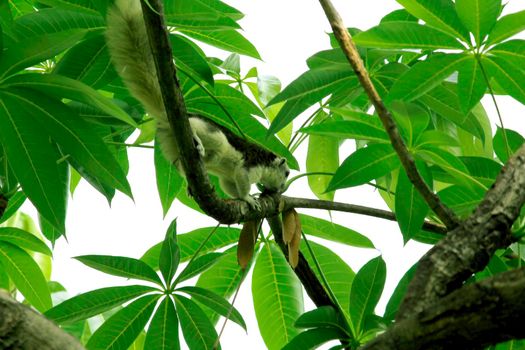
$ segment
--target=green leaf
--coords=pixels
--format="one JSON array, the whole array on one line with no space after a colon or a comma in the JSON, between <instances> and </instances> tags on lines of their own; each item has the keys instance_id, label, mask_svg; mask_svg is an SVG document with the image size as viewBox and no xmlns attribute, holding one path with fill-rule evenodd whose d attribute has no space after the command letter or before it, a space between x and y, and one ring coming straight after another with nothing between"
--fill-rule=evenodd
<instances>
[{"instance_id":1,"label":"green leaf","mask_svg":"<svg viewBox=\"0 0 525 350\"><path fill-rule=\"evenodd\" d=\"M506 15L499 19L494 26L489 34L489 36L486 45L490 45L502 42L502 41L515 35L521 32L525 29L525 10L519 12Z\"/></svg>"},{"instance_id":2,"label":"green leaf","mask_svg":"<svg viewBox=\"0 0 525 350\"><path fill-rule=\"evenodd\" d=\"M511 155L519 149L524 142L525 144L525 139L522 135L515 131L510 129L503 129L499 127L498 128L495 135L493 140L493 144L494 150L499 159L504 163L508 162L509 156L507 152L507 147L505 142L504 133L507 139L509 147L509 151Z\"/></svg>"},{"instance_id":3,"label":"green leaf","mask_svg":"<svg viewBox=\"0 0 525 350\"><path fill-rule=\"evenodd\" d=\"M240 78L241 67L240 66L240 57L238 54L232 53L227 57L221 65L220 67L224 69L230 75L234 78L236 79Z\"/></svg>"},{"instance_id":4,"label":"green leaf","mask_svg":"<svg viewBox=\"0 0 525 350\"><path fill-rule=\"evenodd\" d=\"M340 316L335 309L331 306L322 306L313 310L306 312L299 317L294 325L299 328L316 328L320 327L337 329L341 330L343 334L347 334L348 336L348 331L343 328L345 326L341 322Z\"/></svg>"},{"instance_id":5,"label":"green leaf","mask_svg":"<svg viewBox=\"0 0 525 350\"><path fill-rule=\"evenodd\" d=\"M157 187L158 192L163 210L163 216L165 217L173 201L181 190L182 190L184 182L184 178L179 174L175 166L168 161L161 152L158 142L155 142L154 157L155 170Z\"/></svg>"},{"instance_id":6,"label":"green leaf","mask_svg":"<svg viewBox=\"0 0 525 350\"><path fill-rule=\"evenodd\" d=\"M177 313L179 317L183 334L187 344L190 349L200 349L205 350L220 349L219 345L217 349L214 347L218 336L212 324L206 316L206 315L196 303L189 299L180 295L176 294L174 296L176 305Z\"/></svg>"},{"instance_id":7,"label":"green leaf","mask_svg":"<svg viewBox=\"0 0 525 350\"><path fill-rule=\"evenodd\" d=\"M79 11L79 7L68 9L44 8L26 14L16 19L14 29L17 39L22 40L46 34L70 32L74 30L81 30L86 34L95 31L100 31L105 27L104 19L98 14L93 12L85 13Z\"/></svg>"},{"instance_id":8,"label":"green leaf","mask_svg":"<svg viewBox=\"0 0 525 350\"><path fill-rule=\"evenodd\" d=\"M488 53L501 58L508 61L512 64L517 67L521 67L525 61L525 40L514 39L504 42L493 47Z\"/></svg>"},{"instance_id":9,"label":"green leaf","mask_svg":"<svg viewBox=\"0 0 525 350\"><path fill-rule=\"evenodd\" d=\"M130 346L143 330L150 318L154 310L156 304L161 295L148 295L134 301L130 304L116 313L100 326L90 338L85 347L89 349L126 349Z\"/></svg>"},{"instance_id":10,"label":"green leaf","mask_svg":"<svg viewBox=\"0 0 525 350\"><path fill-rule=\"evenodd\" d=\"M166 296L162 301L157 309L149 326L146 337L144 348L146 350L176 350L180 349L179 330L179 323L175 306L170 296Z\"/></svg>"},{"instance_id":11,"label":"green leaf","mask_svg":"<svg viewBox=\"0 0 525 350\"><path fill-rule=\"evenodd\" d=\"M181 1L167 0L165 6L166 15L170 25L182 28L203 28L208 30L230 28L240 28L235 21L243 16L238 11L219 1L215 2L198 0L194 1Z\"/></svg>"},{"instance_id":12,"label":"green leaf","mask_svg":"<svg viewBox=\"0 0 525 350\"><path fill-rule=\"evenodd\" d=\"M452 185L438 192L439 198L452 210L460 217L467 217L478 205L485 195L485 191L480 188L469 188L464 186Z\"/></svg>"},{"instance_id":13,"label":"green leaf","mask_svg":"<svg viewBox=\"0 0 525 350\"><path fill-rule=\"evenodd\" d=\"M275 133L287 126L296 117L310 106L332 93L337 91L346 90L359 84L355 75L349 67L335 67L313 69L306 72L292 82L280 93L275 96L268 104L269 106L283 101L287 101L276 117L273 121L268 131L268 135Z\"/></svg>"},{"instance_id":14,"label":"green leaf","mask_svg":"<svg viewBox=\"0 0 525 350\"><path fill-rule=\"evenodd\" d=\"M27 198L25 194L21 191L18 191L11 197L9 199L8 205L3 214L4 215L0 217L0 224L4 222L14 215L22 205L23 205Z\"/></svg>"},{"instance_id":15,"label":"green leaf","mask_svg":"<svg viewBox=\"0 0 525 350\"><path fill-rule=\"evenodd\" d=\"M97 35L81 42L70 49L67 52L58 62L53 71L53 73L68 77L72 79L78 80L96 89L103 87L117 77L117 73L114 68L111 62L105 39L103 35Z\"/></svg>"},{"instance_id":16,"label":"green leaf","mask_svg":"<svg viewBox=\"0 0 525 350\"><path fill-rule=\"evenodd\" d=\"M399 3L411 14L419 18L429 25L442 30L455 36L468 41L469 37L469 33L462 24L455 9L455 5L452 0L395 0Z\"/></svg>"},{"instance_id":17,"label":"green leaf","mask_svg":"<svg viewBox=\"0 0 525 350\"><path fill-rule=\"evenodd\" d=\"M235 243L237 242L240 234L240 230L232 227L203 227L187 233L177 235L178 244L180 251L180 258L182 263L189 260L199 248L204 240L209 236L211 231L215 230L215 231L200 250L200 254L205 254L219 249ZM152 267L156 269L158 268L158 258L160 253L162 241L149 249L140 259Z\"/></svg>"},{"instance_id":18,"label":"green leaf","mask_svg":"<svg viewBox=\"0 0 525 350\"><path fill-rule=\"evenodd\" d=\"M226 252L218 261L218 262L200 276L196 284L197 287L200 287L215 293L226 299L230 298L237 289L243 278L244 272L240 267L238 263L236 249L234 248ZM214 310L209 309L204 310L208 317L214 324L218 321L219 316Z\"/></svg>"},{"instance_id":19,"label":"green leaf","mask_svg":"<svg viewBox=\"0 0 525 350\"><path fill-rule=\"evenodd\" d=\"M63 177L58 163L60 158L54 145L50 143L49 136L42 132L42 128L28 117L27 113L20 108L19 99L12 95L0 90L0 142L3 146L11 167L21 185L24 192L42 215L43 215L61 232L65 231L64 223L65 219L67 196L67 181Z\"/></svg>"},{"instance_id":20,"label":"green leaf","mask_svg":"<svg viewBox=\"0 0 525 350\"><path fill-rule=\"evenodd\" d=\"M301 333L296 336L287 344L282 348L283 350L310 349L316 349L321 345L331 340L340 339L345 339L344 335L340 334L342 333L332 328L318 328L316 329L310 329Z\"/></svg>"},{"instance_id":21,"label":"green leaf","mask_svg":"<svg viewBox=\"0 0 525 350\"><path fill-rule=\"evenodd\" d=\"M491 125L492 124L486 111L482 104L478 103L471 111L468 115L481 127L482 133L481 137L478 138L462 129L457 130L460 147L463 155L468 155L483 156L489 158L493 158L494 153L491 141L493 133Z\"/></svg>"},{"instance_id":22,"label":"green leaf","mask_svg":"<svg viewBox=\"0 0 525 350\"><path fill-rule=\"evenodd\" d=\"M498 17L500 14L502 9L501 0L456 0L455 4L458 15L465 27L472 33L477 44L481 45L484 38L491 30L494 26Z\"/></svg>"},{"instance_id":23,"label":"green leaf","mask_svg":"<svg viewBox=\"0 0 525 350\"><path fill-rule=\"evenodd\" d=\"M511 64L507 61L499 57L495 56L490 57L482 56L482 63L490 76L495 79L498 84L511 96L520 102L525 104L525 87L522 83L525 79L525 73L520 69Z\"/></svg>"},{"instance_id":24,"label":"green leaf","mask_svg":"<svg viewBox=\"0 0 525 350\"><path fill-rule=\"evenodd\" d=\"M386 321L394 321L395 317L408 288L408 286L415 274L417 268L417 264L415 264L406 272L398 283L393 293L388 302L383 316Z\"/></svg>"},{"instance_id":25,"label":"green leaf","mask_svg":"<svg viewBox=\"0 0 525 350\"><path fill-rule=\"evenodd\" d=\"M359 270L353 281L350 296L350 307L349 312L354 332L355 337L359 338L364 330L363 328L366 317L374 314L374 310L381 295L383 290L386 277L386 265L381 256L378 256L367 263Z\"/></svg>"},{"instance_id":26,"label":"green leaf","mask_svg":"<svg viewBox=\"0 0 525 350\"><path fill-rule=\"evenodd\" d=\"M461 50L465 48L455 37L445 32L426 25L422 25L414 22L385 22L368 30L355 35L354 39L357 45L365 47L392 49L428 49L432 50L441 49L457 49Z\"/></svg>"},{"instance_id":27,"label":"green leaf","mask_svg":"<svg viewBox=\"0 0 525 350\"><path fill-rule=\"evenodd\" d=\"M403 9L399 9L391 12L386 15L381 19L380 23L386 22L407 21L417 22L418 20L417 18L410 14L407 10Z\"/></svg>"},{"instance_id":28,"label":"green leaf","mask_svg":"<svg viewBox=\"0 0 525 350\"><path fill-rule=\"evenodd\" d=\"M336 121L326 122L300 129L301 132L313 135L325 136L337 138L363 140L374 141L384 143L390 141L384 130L368 124L362 123L359 121L345 120L343 121Z\"/></svg>"},{"instance_id":29,"label":"green leaf","mask_svg":"<svg viewBox=\"0 0 525 350\"><path fill-rule=\"evenodd\" d=\"M127 257L100 255L86 255L82 256L73 257L77 260L88 266L108 274L121 277L138 279L152 282L159 285L163 285L159 277L151 267L145 263L143 261Z\"/></svg>"},{"instance_id":30,"label":"green leaf","mask_svg":"<svg viewBox=\"0 0 525 350\"><path fill-rule=\"evenodd\" d=\"M349 64L347 59L345 55L339 47L327 50L320 51L309 57L306 62L308 67L312 70L320 68L336 69L349 70Z\"/></svg>"},{"instance_id":31,"label":"green leaf","mask_svg":"<svg viewBox=\"0 0 525 350\"><path fill-rule=\"evenodd\" d=\"M459 67L458 84L458 96L462 96L459 100L462 112L466 114L476 105L478 104L485 93L487 86L480 66L474 55L470 55L468 60L464 61Z\"/></svg>"},{"instance_id":32,"label":"green leaf","mask_svg":"<svg viewBox=\"0 0 525 350\"><path fill-rule=\"evenodd\" d=\"M77 42L82 39L86 32L85 30L70 30L70 31L34 36L22 40L11 46L0 55L0 80L1 80L25 68L30 67L47 59L55 56L61 52L71 47Z\"/></svg>"},{"instance_id":33,"label":"green leaf","mask_svg":"<svg viewBox=\"0 0 525 350\"><path fill-rule=\"evenodd\" d=\"M293 325L295 321L303 311L303 298L301 285L282 253L274 244L270 243L263 246L262 250L256 260L252 280L252 292L255 312L261 334L268 349L280 349L299 333Z\"/></svg>"},{"instance_id":34,"label":"green leaf","mask_svg":"<svg viewBox=\"0 0 525 350\"><path fill-rule=\"evenodd\" d=\"M37 252L50 256L52 255L52 253L48 246L41 240L34 235L28 232L18 228L12 227L0 227L0 241L8 242L20 248Z\"/></svg>"},{"instance_id":35,"label":"green leaf","mask_svg":"<svg viewBox=\"0 0 525 350\"><path fill-rule=\"evenodd\" d=\"M165 238L162 244L159 256L159 267L167 286L170 286L173 278L179 265L180 259L180 251L179 247L177 243L176 219L172 221L172 222L166 232Z\"/></svg>"},{"instance_id":36,"label":"green leaf","mask_svg":"<svg viewBox=\"0 0 525 350\"><path fill-rule=\"evenodd\" d=\"M399 160L396 153L392 148L390 144L373 144L358 150L350 155L341 165L336 172L329 185L326 191L349 187L358 186L385 175L399 166Z\"/></svg>"},{"instance_id":37,"label":"green leaf","mask_svg":"<svg viewBox=\"0 0 525 350\"><path fill-rule=\"evenodd\" d=\"M196 30L183 29L181 33L207 44L228 51L237 53L258 59L260 59L260 56L253 44L246 39L245 37L235 30L230 29L207 31L194 29Z\"/></svg>"},{"instance_id":38,"label":"green leaf","mask_svg":"<svg viewBox=\"0 0 525 350\"><path fill-rule=\"evenodd\" d=\"M411 147L428 126L430 119L429 113L424 109L415 104L400 101L396 101L391 105L391 109L396 122L405 141L408 147Z\"/></svg>"},{"instance_id":39,"label":"green leaf","mask_svg":"<svg viewBox=\"0 0 525 350\"><path fill-rule=\"evenodd\" d=\"M216 252L212 252L201 256L195 259L189 264L184 269L177 278L176 281L178 283L189 279L205 271L215 264L219 260L223 253Z\"/></svg>"},{"instance_id":40,"label":"green leaf","mask_svg":"<svg viewBox=\"0 0 525 350\"><path fill-rule=\"evenodd\" d=\"M9 98L17 103L19 109L28 114L32 115L34 123L41 126L61 147L61 152L68 154L75 160L75 165L105 185L118 189L131 197L131 189L125 173L108 148L92 127L63 104L38 92L26 89L12 89L13 94L9 94Z\"/></svg>"},{"instance_id":41,"label":"green leaf","mask_svg":"<svg viewBox=\"0 0 525 350\"><path fill-rule=\"evenodd\" d=\"M73 323L77 321L86 319L110 310L144 294L156 291L154 288L140 285L129 285L131 286L108 287L95 290L81 294L64 301L51 309L45 312L45 316L50 319L59 324L64 324Z\"/></svg>"},{"instance_id":42,"label":"green leaf","mask_svg":"<svg viewBox=\"0 0 525 350\"><path fill-rule=\"evenodd\" d=\"M31 305L41 312L43 312L52 306L50 293L45 278L35 260L26 252L22 249L14 245L7 242L0 242L0 264L2 268L9 276L16 287Z\"/></svg>"},{"instance_id":43,"label":"green leaf","mask_svg":"<svg viewBox=\"0 0 525 350\"><path fill-rule=\"evenodd\" d=\"M465 114L461 112L459 98L454 85L454 89L453 89L447 85L439 85L418 100L435 112L441 117L453 123L465 131L485 142L485 132L479 120L474 113Z\"/></svg>"},{"instance_id":44,"label":"green leaf","mask_svg":"<svg viewBox=\"0 0 525 350\"><path fill-rule=\"evenodd\" d=\"M179 35L171 34L170 38L173 54L175 58L175 62L178 67L183 69L185 73L192 73L193 76L198 77L211 85L214 85L213 74L205 55L205 54L198 46L188 39Z\"/></svg>"},{"instance_id":45,"label":"green leaf","mask_svg":"<svg viewBox=\"0 0 525 350\"><path fill-rule=\"evenodd\" d=\"M63 9L67 9L85 13L93 14L97 14L96 5L92 4L92 0L39 0L39 3L45 4L49 6L56 7Z\"/></svg>"},{"instance_id":46,"label":"green leaf","mask_svg":"<svg viewBox=\"0 0 525 350\"><path fill-rule=\"evenodd\" d=\"M464 163L455 155L442 149L433 148L426 150L421 150L416 153L416 156L429 163L434 164L441 168L445 173L451 177L450 179L446 178L442 178L439 180L453 183L459 183L472 189L477 187L486 191L487 186L482 183L470 174ZM438 175L435 171L434 174Z\"/></svg>"},{"instance_id":47,"label":"green leaf","mask_svg":"<svg viewBox=\"0 0 525 350\"><path fill-rule=\"evenodd\" d=\"M366 248L375 248L373 243L365 236L349 228L316 217L300 214L301 225L303 230L306 234L355 247Z\"/></svg>"},{"instance_id":48,"label":"green leaf","mask_svg":"<svg viewBox=\"0 0 525 350\"><path fill-rule=\"evenodd\" d=\"M339 165L339 140L334 139L329 137L325 137L317 135L310 135L308 142L308 151L306 161L306 169L307 173L334 173ZM312 174L308 176L308 183L311 190L319 199L328 200L333 200L334 196L334 192L328 193L324 193L332 177L324 174L316 175ZM321 112L316 116L315 121L321 121L321 118L326 117L326 113Z\"/></svg>"},{"instance_id":49,"label":"green leaf","mask_svg":"<svg viewBox=\"0 0 525 350\"><path fill-rule=\"evenodd\" d=\"M396 194L395 201L395 210L396 216L405 244L417 233L421 230L424 220L430 209L425 201L409 179L405 171L400 169L396 190ZM424 163L419 163L418 168L419 172L427 184L432 188L432 178L428 169Z\"/></svg>"},{"instance_id":50,"label":"green leaf","mask_svg":"<svg viewBox=\"0 0 525 350\"><path fill-rule=\"evenodd\" d=\"M246 332L247 330L246 323L237 309L232 306L226 299L219 295L209 290L198 287L189 286L185 287L179 288L175 291L187 293L189 295L195 300L206 306L221 315L228 318L242 327Z\"/></svg>"},{"instance_id":51,"label":"green leaf","mask_svg":"<svg viewBox=\"0 0 525 350\"><path fill-rule=\"evenodd\" d=\"M459 158L466 166L470 175L475 178L479 182L484 184L487 188L491 186L500 172L502 167L501 164L494 160L485 157L475 156L463 156Z\"/></svg>"},{"instance_id":52,"label":"green leaf","mask_svg":"<svg viewBox=\"0 0 525 350\"><path fill-rule=\"evenodd\" d=\"M344 312L346 312L350 306L350 290L355 273L341 257L328 248L320 244L310 241L309 244L317 260L330 288L336 297ZM305 258L314 271L320 281L322 278L310 253L305 244L301 242L301 251L305 252Z\"/></svg>"},{"instance_id":53,"label":"green leaf","mask_svg":"<svg viewBox=\"0 0 525 350\"><path fill-rule=\"evenodd\" d=\"M336 68L332 67L326 68L319 68L308 70L292 82L271 100L267 105L272 105L280 102L309 97L309 101L314 102L319 100L323 97L328 95L336 86L349 80L354 80L353 74L350 67L340 67Z\"/></svg>"},{"instance_id":54,"label":"green leaf","mask_svg":"<svg viewBox=\"0 0 525 350\"><path fill-rule=\"evenodd\" d=\"M392 87L388 96L389 101L400 99L408 102L422 96L426 93L431 90L455 72L462 63L470 57L468 55L458 54L438 54L432 56L425 61L421 61L416 64L408 71L400 77Z\"/></svg>"},{"instance_id":55,"label":"green leaf","mask_svg":"<svg viewBox=\"0 0 525 350\"><path fill-rule=\"evenodd\" d=\"M121 108L111 100L105 97L90 87L78 81L65 77L54 74L24 74L17 75L4 82L3 86L10 87L19 87L30 88L51 96L58 98L64 98L84 103L94 107L133 127L137 127L136 122Z\"/></svg>"}]
</instances>

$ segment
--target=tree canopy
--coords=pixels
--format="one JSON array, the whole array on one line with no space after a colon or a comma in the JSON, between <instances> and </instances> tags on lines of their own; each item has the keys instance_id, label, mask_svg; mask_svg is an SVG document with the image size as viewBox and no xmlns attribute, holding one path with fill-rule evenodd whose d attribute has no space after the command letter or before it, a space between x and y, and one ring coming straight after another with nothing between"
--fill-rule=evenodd
<instances>
[{"instance_id":1,"label":"tree canopy","mask_svg":"<svg viewBox=\"0 0 525 350\"><path fill-rule=\"evenodd\" d=\"M525 227L525 150L523 134L505 127L505 119L521 116L503 115L497 105L501 95L525 105L525 40L516 38L525 28L525 10L507 14L502 0L396 0L401 7L382 18L377 25L365 31L343 22L330 0L318 0L333 31L327 37L332 47L306 59L308 69L283 89L278 77L260 75L257 68L241 66L241 56L261 58L255 46L240 31L241 12L219 0L149 0L141 3L166 109L187 178L163 157L155 140L154 122L127 90L113 66L104 37L109 0L0 0L0 290L0 343L0 347L56 349L179 349L184 342L191 350L220 348L221 316L246 329L242 306L232 304L241 283L251 283L253 302L260 333L267 349L314 349L330 341L333 349L524 349L525 283L522 252ZM143 256L82 255L75 260L101 272L133 281L126 285L101 288L67 298L64 286L50 278L52 246L65 236L68 199L82 178L111 203L117 190L132 199L135 184L128 181L128 147L149 148L164 216L176 200L219 223L214 227L200 227L183 234L176 229L181 216L172 222L163 241L145 250ZM188 112L206 117L240 136L287 159L294 172L286 186L305 176L315 199L263 193L259 199L262 208L250 208L244 201L226 198L216 178L208 176L190 135ZM374 243L360 231L301 212L311 208L371 216L370 220L395 220L405 243L413 240L433 247L401 278L382 315L375 311L385 285L388 265L379 255L355 272L326 241L349 247L374 248ZM390 210L334 201L335 192L363 185ZM207 56L199 45L208 44L227 52L224 59ZM19 210L28 199L38 211L38 218L32 218ZM498 125L493 125L486 110L488 102L494 106ZM296 157L299 146L307 144L306 161ZM303 290L316 306L313 310L305 309ZM352 152L340 160L340 148L351 143ZM15 299L35 309L36 314Z\"/></svg>"}]
</instances>

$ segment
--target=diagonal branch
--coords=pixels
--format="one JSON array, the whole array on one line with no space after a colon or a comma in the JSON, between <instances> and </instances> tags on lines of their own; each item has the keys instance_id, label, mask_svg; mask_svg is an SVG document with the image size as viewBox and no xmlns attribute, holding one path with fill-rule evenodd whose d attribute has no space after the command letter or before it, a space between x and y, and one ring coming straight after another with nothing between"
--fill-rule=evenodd
<instances>
[{"instance_id":1,"label":"diagonal branch","mask_svg":"<svg viewBox=\"0 0 525 350\"><path fill-rule=\"evenodd\" d=\"M333 6L330 0L319 0L329 21L335 36L340 46L351 65L355 73L373 105L390 139L391 143L399 158L408 177L430 207L444 224L450 229L456 227L459 222L454 213L442 203L438 196L430 189L421 176L418 171L414 160L403 141L391 114L378 94L359 55L356 47L338 12Z\"/></svg>"},{"instance_id":2,"label":"diagonal branch","mask_svg":"<svg viewBox=\"0 0 525 350\"><path fill-rule=\"evenodd\" d=\"M397 322L386 331L364 346L359 350L376 350L389 349L410 350L425 349L429 350L464 349L482 349L489 345L512 339L520 339L525 338L525 329L523 325L525 321L525 267L499 274L489 279L464 286L433 304L423 311Z\"/></svg>"},{"instance_id":3,"label":"diagonal branch","mask_svg":"<svg viewBox=\"0 0 525 350\"><path fill-rule=\"evenodd\" d=\"M209 179L201 157L194 144L184 100L176 75L176 70L172 60L172 54L171 46L163 17L162 2L158 0L149 0L150 7L145 1L141 1L144 19L155 64L160 87L167 116L180 152L181 163L185 172L189 188L194 198L205 213L223 224L228 224L257 219L278 213L278 206L279 200L278 196L266 196L260 200L261 210L249 210L247 203L239 200L224 200L218 197Z\"/></svg>"},{"instance_id":4,"label":"diagonal branch","mask_svg":"<svg viewBox=\"0 0 525 350\"><path fill-rule=\"evenodd\" d=\"M305 288L308 295L316 305L317 307L330 305L336 308L334 303L330 298L323 286L307 262L303 254L299 251L299 262L294 271ZM288 249L282 238L283 230L281 219L279 215L267 218L267 220L274 235L275 240L287 258L288 258Z\"/></svg>"},{"instance_id":5,"label":"diagonal branch","mask_svg":"<svg viewBox=\"0 0 525 350\"><path fill-rule=\"evenodd\" d=\"M505 248L514 241L510 230L512 225L519 215L521 208L525 202L525 145L523 145L506 164L498 176L493 186L487 193L472 215L455 229L449 232L445 238L438 243L421 259L415 276L410 285L397 317L398 321L404 319L433 305L439 300L461 286L472 274L483 269L497 249Z\"/></svg>"}]
</instances>

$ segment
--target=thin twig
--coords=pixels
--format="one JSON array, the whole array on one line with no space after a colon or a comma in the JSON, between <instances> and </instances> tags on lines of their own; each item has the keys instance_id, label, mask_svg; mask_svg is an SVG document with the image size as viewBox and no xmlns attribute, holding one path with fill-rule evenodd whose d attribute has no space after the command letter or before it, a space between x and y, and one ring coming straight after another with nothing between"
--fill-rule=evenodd
<instances>
[{"instance_id":1,"label":"thin twig","mask_svg":"<svg viewBox=\"0 0 525 350\"><path fill-rule=\"evenodd\" d=\"M362 86L374 106L377 113L380 118L394 148L410 180L430 207L444 224L450 229L456 227L459 221L453 212L441 202L439 198L429 187L418 172L415 162L412 156L409 152L402 138L391 114L386 107L376 90L361 59L354 43L340 16L332 4L330 0L319 0L329 21L335 36L340 46L352 67Z\"/></svg>"},{"instance_id":2,"label":"thin twig","mask_svg":"<svg viewBox=\"0 0 525 350\"><path fill-rule=\"evenodd\" d=\"M284 207L283 212L295 208L318 209L346 212L363 215L394 221L397 221L395 214L389 211L357 205L331 201L321 200L316 200L304 198L286 197L283 196ZM440 234L445 234L449 231L446 227L432 222L425 221L422 227L424 230Z\"/></svg>"}]
</instances>

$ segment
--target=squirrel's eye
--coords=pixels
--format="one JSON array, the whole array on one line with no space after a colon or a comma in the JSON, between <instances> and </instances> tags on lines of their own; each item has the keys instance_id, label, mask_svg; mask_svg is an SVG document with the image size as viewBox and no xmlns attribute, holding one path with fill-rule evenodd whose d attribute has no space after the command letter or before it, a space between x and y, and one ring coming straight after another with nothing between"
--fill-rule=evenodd
<instances>
[{"instance_id":1,"label":"squirrel's eye","mask_svg":"<svg viewBox=\"0 0 525 350\"><path fill-rule=\"evenodd\" d=\"M287 170L285 173L285 176L288 177L290 173L291 172Z\"/></svg>"}]
</instances>

